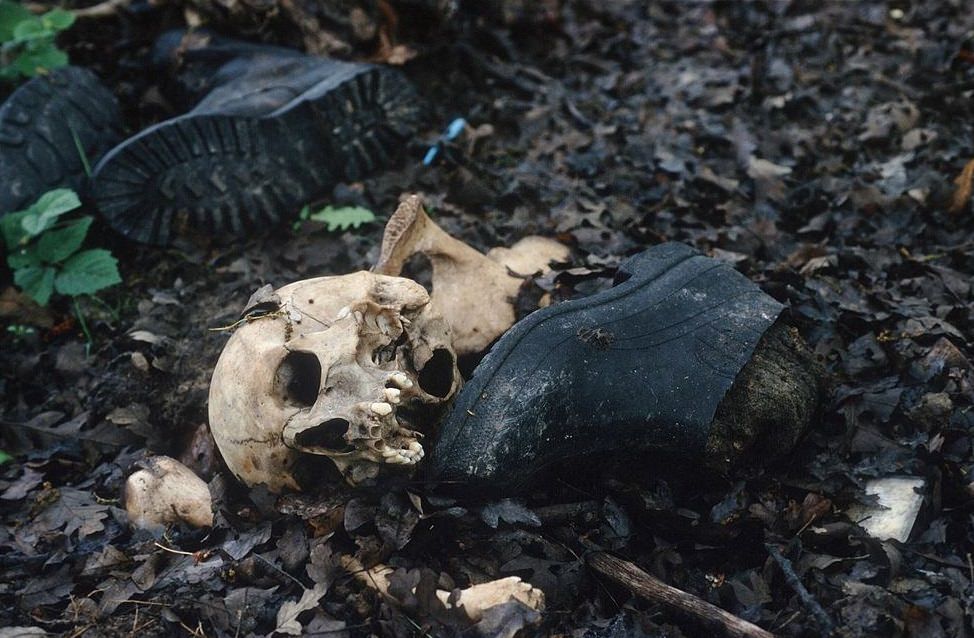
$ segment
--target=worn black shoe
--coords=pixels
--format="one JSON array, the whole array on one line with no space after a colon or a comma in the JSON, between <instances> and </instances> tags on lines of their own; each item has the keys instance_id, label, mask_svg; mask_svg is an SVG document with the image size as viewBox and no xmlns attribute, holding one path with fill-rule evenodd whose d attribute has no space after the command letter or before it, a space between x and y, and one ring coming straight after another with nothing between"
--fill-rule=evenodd
<instances>
[{"instance_id":1,"label":"worn black shoe","mask_svg":"<svg viewBox=\"0 0 974 638\"><path fill-rule=\"evenodd\" d=\"M113 94L88 70L76 67L64 67L30 80L16 89L0 107L0 215L25 208L49 190L62 186L80 190L86 177L86 169L122 138L119 106Z\"/></svg>"},{"instance_id":2,"label":"worn black shoe","mask_svg":"<svg viewBox=\"0 0 974 638\"><path fill-rule=\"evenodd\" d=\"M439 433L431 458L431 479L462 489L509 492L531 486L551 465L577 473L606 460L617 463L653 457L697 461L698 470L708 461L727 462L764 435L758 429L789 428L789 435L775 439L783 446L793 445L814 414L820 382L804 376L805 361L797 361L800 384L810 388L791 410L776 392L788 393L792 367L761 363L761 371L775 370L770 384L754 372L743 373L762 338L774 332L773 359L790 359L791 346L777 344L786 327L772 329L783 307L729 265L703 256L683 244L669 243L653 247L623 263L614 287L591 297L539 310L517 324L496 343L463 388ZM743 416L720 405L731 394L755 409ZM750 386L758 378L768 391Z\"/></svg>"},{"instance_id":3,"label":"worn black shoe","mask_svg":"<svg viewBox=\"0 0 974 638\"><path fill-rule=\"evenodd\" d=\"M140 242L166 244L174 232L188 226L215 234L226 233L238 235L268 227L296 215L302 205L344 180L357 180L392 161L419 124L420 110L415 91L402 74L389 68L285 53L274 47L260 55L253 55L255 45L249 45L248 54L222 64L216 74L227 81L217 86L188 114L154 125L111 150L94 169L92 193L99 210L117 231Z\"/></svg>"}]
</instances>

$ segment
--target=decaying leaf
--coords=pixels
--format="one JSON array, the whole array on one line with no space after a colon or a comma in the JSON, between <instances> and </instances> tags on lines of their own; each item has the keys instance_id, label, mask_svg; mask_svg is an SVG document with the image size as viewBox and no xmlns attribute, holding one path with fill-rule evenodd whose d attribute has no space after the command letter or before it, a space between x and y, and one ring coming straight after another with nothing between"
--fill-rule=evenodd
<instances>
[{"instance_id":1,"label":"decaying leaf","mask_svg":"<svg viewBox=\"0 0 974 638\"><path fill-rule=\"evenodd\" d=\"M541 521L537 515L525 506L520 500L506 498L483 506L481 513L481 517L486 524L492 528L496 529L501 521L513 525L522 524L534 527L541 526Z\"/></svg>"},{"instance_id":2,"label":"decaying leaf","mask_svg":"<svg viewBox=\"0 0 974 638\"><path fill-rule=\"evenodd\" d=\"M972 191L972 183L974 183L974 158L966 163L960 174L955 178L954 183L956 186L948 210L952 214L957 214L966 208L971 197Z\"/></svg>"},{"instance_id":3,"label":"decaying leaf","mask_svg":"<svg viewBox=\"0 0 974 638\"><path fill-rule=\"evenodd\" d=\"M45 507L31 523L32 528L38 533L43 534L61 530L67 537L77 531L80 539L105 529L103 521L109 516L108 505L98 503L94 495L89 492L69 487L49 489L37 497L39 502L51 499L51 504Z\"/></svg>"},{"instance_id":4,"label":"decaying leaf","mask_svg":"<svg viewBox=\"0 0 974 638\"><path fill-rule=\"evenodd\" d=\"M327 592L327 585L317 583L312 589L305 589L300 599L296 601L288 601L282 604L277 613L277 632L292 635L301 635L303 628L302 624L298 621L298 616L304 612L316 608L320 600Z\"/></svg>"}]
</instances>

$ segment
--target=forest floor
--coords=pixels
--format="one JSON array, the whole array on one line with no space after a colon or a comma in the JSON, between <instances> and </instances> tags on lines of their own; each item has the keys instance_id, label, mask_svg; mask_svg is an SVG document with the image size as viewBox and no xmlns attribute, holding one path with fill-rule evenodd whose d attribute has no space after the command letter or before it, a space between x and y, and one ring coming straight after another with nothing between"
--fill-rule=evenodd
<instances>
[{"instance_id":1,"label":"forest floor","mask_svg":"<svg viewBox=\"0 0 974 638\"><path fill-rule=\"evenodd\" d=\"M969 200L974 152L974 14L964 2L794 2L659 3L565 0L499 16L473 15L469 6L442 25L398 33L405 70L427 102L426 125L395 168L337 189L321 203L361 205L379 214L380 222L338 234L307 221L246 240L185 236L168 249L134 245L99 224L93 236L118 257L124 282L81 304L92 339L88 343L67 300L41 310L26 306L8 289L0 335L0 447L15 457L0 468L0 626L27 627L64 635L243 635L301 631L320 635L458 636L463 630L439 618L422 594L406 608L377 596L337 566L343 554L404 569L398 575L450 588L516 574L546 592L543 621L524 634L607 637L712 635L690 621L634 596L589 570L577 543L611 550L666 582L781 636L971 636L974 598L973 351L974 224ZM383 493L333 486L281 498L239 486L222 467L207 430L207 385L228 333L210 329L231 324L259 286L369 268L377 256L382 222L407 192L422 192L443 228L482 250L534 233L554 237L573 248L572 262L541 283L559 300L603 290L624 257L664 240L682 241L733 265L779 301L831 375L823 418L785 463L704 481L671 472L641 482L621 474L542 486L518 499L486 502L450 501L418 482ZM93 69L119 96L129 132L178 113L146 66L149 47L162 30L185 25L179 3L135 4L108 17L81 20L60 39L74 63ZM161 542L131 531L118 499L126 474L149 453L179 457L209 482L219 507L214 528L204 533L175 529ZM908 542L872 538L849 515L871 479L894 476L922 478L923 508ZM463 116L471 127L428 167L421 159L450 121ZM226 34L295 46L285 31L224 22ZM374 59L376 42L350 42L345 58ZM475 631L498 636L527 620L511 617Z\"/></svg>"}]
</instances>

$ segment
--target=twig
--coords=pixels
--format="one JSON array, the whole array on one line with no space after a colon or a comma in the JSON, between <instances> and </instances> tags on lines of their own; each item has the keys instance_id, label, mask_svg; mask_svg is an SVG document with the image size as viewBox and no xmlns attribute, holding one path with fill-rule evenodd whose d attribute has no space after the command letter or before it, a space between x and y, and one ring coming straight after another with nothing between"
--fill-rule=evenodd
<instances>
[{"instance_id":1,"label":"twig","mask_svg":"<svg viewBox=\"0 0 974 638\"><path fill-rule=\"evenodd\" d=\"M785 577L786 582L797 595L802 605L815 619L823 635L831 634L834 628L832 621L825 611L804 585L792 566L791 561L784 557L778 547L770 542L765 544L770 556L775 560Z\"/></svg>"},{"instance_id":2,"label":"twig","mask_svg":"<svg viewBox=\"0 0 974 638\"><path fill-rule=\"evenodd\" d=\"M154 545L158 548L170 553L187 556L194 556L193 552L189 552L180 550L173 549L163 545L158 542L154 541Z\"/></svg>"},{"instance_id":3,"label":"twig","mask_svg":"<svg viewBox=\"0 0 974 638\"><path fill-rule=\"evenodd\" d=\"M587 562L592 569L627 588L634 593L648 600L660 604L673 611L691 618L712 630L718 631L723 635L735 638L774 638L773 634L693 595L668 585L644 571L634 564L604 552L595 552L587 556Z\"/></svg>"},{"instance_id":4,"label":"twig","mask_svg":"<svg viewBox=\"0 0 974 638\"><path fill-rule=\"evenodd\" d=\"M302 589L305 588L304 584L298 579L286 571L276 565L261 555L256 553L251 554L266 566L272 570L296 584Z\"/></svg>"}]
</instances>

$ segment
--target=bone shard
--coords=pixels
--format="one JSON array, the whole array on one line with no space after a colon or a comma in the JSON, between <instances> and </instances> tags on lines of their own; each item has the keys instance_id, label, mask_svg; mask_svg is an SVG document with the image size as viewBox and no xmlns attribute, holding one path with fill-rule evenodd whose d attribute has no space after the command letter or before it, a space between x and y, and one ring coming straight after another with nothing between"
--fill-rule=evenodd
<instances>
[{"instance_id":1,"label":"bone shard","mask_svg":"<svg viewBox=\"0 0 974 638\"><path fill-rule=\"evenodd\" d=\"M449 610L456 609L462 611L470 623L477 623L482 619L487 611L496 606L513 602L522 604L535 611L544 612L545 601L544 592L523 581L518 577L512 576L479 584L452 592L438 589L435 593L438 600ZM396 569L381 564L367 569L353 556L342 556L341 561L343 568L353 575L362 584L373 589L385 598L399 602L390 592L392 576Z\"/></svg>"},{"instance_id":2,"label":"bone shard","mask_svg":"<svg viewBox=\"0 0 974 638\"><path fill-rule=\"evenodd\" d=\"M923 490L925 483L923 479L914 477L886 477L872 480L866 483L865 490L867 494L877 496L878 502L875 506L857 505L850 507L847 513L851 520L855 521L872 537L883 540L891 539L904 543L908 541L924 500Z\"/></svg>"},{"instance_id":3,"label":"bone shard","mask_svg":"<svg viewBox=\"0 0 974 638\"><path fill-rule=\"evenodd\" d=\"M131 524L136 528L159 531L172 524L183 523L193 527L210 527L213 523L212 500L207 484L189 469L174 459L167 456L155 456L140 463L142 468L130 475L124 487L124 503Z\"/></svg>"},{"instance_id":4,"label":"bone shard","mask_svg":"<svg viewBox=\"0 0 974 638\"><path fill-rule=\"evenodd\" d=\"M525 277L548 269L550 262L564 260L568 257L568 248L553 240L534 236L524 238L509 248L494 248L485 255L442 230L426 213L420 195L411 195L404 199L386 225L380 256L373 270L386 275L400 275L408 259L415 254L423 254L431 261L433 282L432 307L450 323L453 332L454 346L459 355L480 352L513 325L516 319L514 301Z\"/></svg>"}]
</instances>

